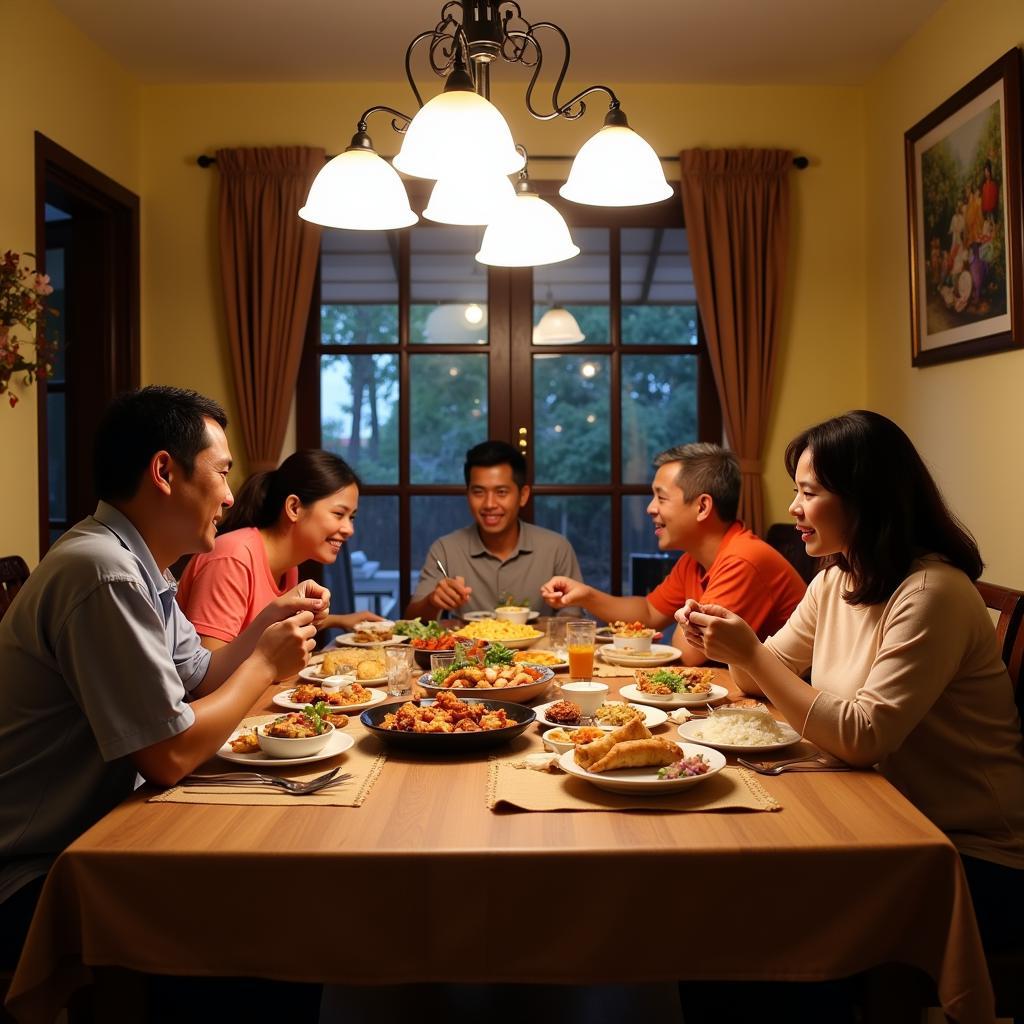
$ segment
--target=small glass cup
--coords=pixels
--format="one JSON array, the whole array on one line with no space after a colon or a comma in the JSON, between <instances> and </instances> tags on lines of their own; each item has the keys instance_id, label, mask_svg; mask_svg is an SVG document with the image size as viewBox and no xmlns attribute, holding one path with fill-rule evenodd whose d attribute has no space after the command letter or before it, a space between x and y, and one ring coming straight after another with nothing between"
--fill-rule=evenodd
<instances>
[{"instance_id":1,"label":"small glass cup","mask_svg":"<svg viewBox=\"0 0 1024 1024\"><path fill-rule=\"evenodd\" d=\"M404 645L394 645L386 648L385 657L387 672L387 691L390 696L402 697L411 695L413 683L412 676L414 651L411 647Z\"/></svg>"},{"instance_id":2,"label":"small glass cup","mask_svg":"<svg viewBox=\"0 0 1024 1024\"><path fill-rule=\"evenodd\" d=\"M566 626L566 643L568 654L570 680L590 680L593 675L596 627L594 620L570 620Z\"/></svg>"},{"instance_id":3,"label":"small glass cup","mask_svg":"<svg viewBox=\"0 0 1024 1024\"><path fill-rule=\"evenodd\" d=\"M568 620L563 617L551 616L545 620L545 637L543 645L554 653L562 657L566 657L566 625Z\"/></svg>"},{"instance_id":4,"label":"small glass cup","mask_svg":"<svg viewBox=\"0 0 1024 1024\"><path fill-rule=\"evenodd\" d=\"M447 652L443 652L431 653L430 659L431 673L440 668L447 668L451 666L455 657L455 653L451 651Z\"/></svg>"}]
</instances>

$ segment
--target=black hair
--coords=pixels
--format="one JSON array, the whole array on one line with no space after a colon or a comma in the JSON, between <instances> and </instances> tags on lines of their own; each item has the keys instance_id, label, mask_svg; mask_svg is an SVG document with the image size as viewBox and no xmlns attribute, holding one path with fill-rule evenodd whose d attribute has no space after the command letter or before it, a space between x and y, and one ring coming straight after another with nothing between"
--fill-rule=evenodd
<instances>
[{"instance_id":1,"label":"black hair","mask_svg":"<svg viewBox=\"0 0 1024 1024\"><path fill-rule=\"evenodd\" d=\"M219 530L220 534L247 527L269 528L276 524L289 495L296 494L304 508L350 485L360 486L360 481L352 468L339 456L321 449L302 449L287 457L276 470L259 472L250 476L242 485L231 508L226 512Z\"/></svg>"},{"instance_id":2,"label":"black hair","mask_svg":"<svg viewBox=\"0 0 1024 1024\"><path fill-rule=\"evenodd\" d=\"M521 490L527 483L527 461L520 451L505 442L494 440L487 440L467 450L464 468L465 485L469 486L471 471L474 467L491 467L503 464L510 464L515 483Z\"/></svg>"},{"instance_id":3,"label":"black hair","mask_svg":"<svg viewBox=\"0 0 1024 1024\"><path fill-rule=\"evenodd\" d=\"M841 499L850 525L847 553L832 555L828 561L851 575L852 588L843 596L852 605L878 604L888 600L908 574L913 560L927 554L938 554L976 581L985 567L974 538L947 507L941 493L917 450L902 429L889 419L871 411L855 410L806 429L788 445L784 462L793 479L803 451L810 449L814 475L823 487Z\"/></svg>"},{"instance_id":4,"label":"black hair","mask_svg":"<svg viewBox=\"0 0 1024 1024\"><path fill-rule=\"evenodd\" d=\"M167 451L190 477L194 469L196 456L210 444L206 420L211 419L224 428L228 419L218 403L194 391L175 387L155 385L120 394L113 399L102 416L94 441L94 484L98 498L107 501L129 500L137 493L142 476L153 455L162 450Z\"/></svg>"},{"instance_id":5,"label":"black hair","mask_svg":"<svg viewBox=\"0 0 1024 1024\"><path fill-rule=\"evenodd\" d=\"M652 463L656 468L672 462L680 462L680 468L675 481L682 491L685 502L690 502L702 494L707 494L712 498L715 512L724 524L730 524L736 520L741 486L741 476L738 458L733 452L719 445L705 442L698 442L672 447L656 455Z\"/></svg>"}]
</instances>

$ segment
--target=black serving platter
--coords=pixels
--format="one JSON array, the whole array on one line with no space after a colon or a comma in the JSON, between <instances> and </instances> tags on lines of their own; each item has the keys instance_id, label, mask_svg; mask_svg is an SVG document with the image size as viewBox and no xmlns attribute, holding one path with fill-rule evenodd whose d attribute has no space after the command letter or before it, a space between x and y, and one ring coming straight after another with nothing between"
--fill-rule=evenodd
<instances>
[{"instance_id":1,"label":"black serving platter","mask_svg":"<svg viewBox=\"0 0 1024 1024\"><path fill-rule=\"evenodd\" d=\"M431 753L435 752L448 754L481 750L501 745L524 732L537 719L534 710L519 704L492 700L468 700L467 703L480 704L491 710L503 709L515 725L503 729L477 732L429 733L417 733L384 729L379 726L387 713L397 711L399 704L386 704L361 712L360 722L383 742L397 748ZM435 699L408 702L421 706L435 705Z\"/></svg>"}]
</instances>

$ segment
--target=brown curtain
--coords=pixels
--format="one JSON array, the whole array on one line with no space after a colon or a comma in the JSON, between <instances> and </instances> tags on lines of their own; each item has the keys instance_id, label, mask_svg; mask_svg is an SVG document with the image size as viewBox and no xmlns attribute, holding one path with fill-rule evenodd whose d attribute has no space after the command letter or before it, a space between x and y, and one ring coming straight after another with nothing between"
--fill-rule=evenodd
<instances>
[{"instance_id":1,"label":"brown curtain","mask_svg":"<svg viewBox=\"0 0 1024 1024\"><path fill-rule=\"evenodd\" d=\"M223 288L241 429L251 472L276 466L283 442L300 360L317 265L320 229L298 217L297 211L304 203L312 180L324 164L325 150L305 147L218 149L217 162L220 179L219 239Z\"/></svg>"},{"instance_id":2,"label":"brown curtain","mask_svg":"<svg viewBox=\"0 0 1024 1024\"><path fill-rule=\"evenodd\" d=\"M792 152L780 150L690 150L680 153L682 199L697 296L728 440L740 460L742 482L739 516L753 531L763 535L762 452L769 413L786 267L790 221L788 175L792 167Z\"/></svg>"}]
</instances>

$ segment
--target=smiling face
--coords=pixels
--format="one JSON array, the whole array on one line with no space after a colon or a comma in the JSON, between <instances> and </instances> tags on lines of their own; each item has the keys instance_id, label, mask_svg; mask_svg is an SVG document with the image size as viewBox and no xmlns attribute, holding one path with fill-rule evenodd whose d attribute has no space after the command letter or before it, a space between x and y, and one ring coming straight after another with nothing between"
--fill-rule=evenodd
<instances>
[{"instance_id":1,"label":"smiling face","mask_svg":"<svg viewBox=\"0 0 1024 1024\"><path fill-rule=\"evenodd\" d=\"M302 506L294 496L289 496L289 502L295 501L294 539L300 562L311 559L324 564L332 564L337 558L343 543L354 534L354 521L358 505L358 489L355 484L351 484L307 506Z\"/></svg>"},{"instance_id":2,"label":"smiling face","mask_svg":"<svg viewBox=\"0 0 1024 1024\"><path fill-rule=\"evenodd\" d=\"M216 534L216 528L224 510L233 504L233 496L227 481L232 459L224 431L213 419L206 419L206 433L208 444L196 455L191 476L185 476L181 467L182 475L176 491L176 504L181 513L183 533L181 553L206 552L213 550Z\"/></svg>"},{"instance_id":3,"label":"smiling face","mask_svg":"<svg viewBox=\"0 0 1024 1024\"><path fill-rule=\"evenodd\" d=\"M530 490L529 486L519 487L514 480L512 468L507 462L486 468L477 466L471 468L467 496L470 510L482 536L486 539L508 534L517 529L519 511L528 501Z\"/></svg>"},{"instance_id":4,"label":"smiling face","mask_svg":"<svg viewBox=\"0 0 1024 1024\"><path fill-rule=\"evenodd\" d=\"M699 520L700 510L699 501L687 501L682 489L677 482L681 466L680 462L668 462L659 467L652 482L653 497L646 510L652 521L659 548L663 550L689 550L695 526Z\"/></svg>"},{"instance_id":5,"label":"smiling face","mask_svg":"<svg viewBox=\"0 0 1024 1024\"><path fill-rule=\"evenodd\" d=\"M816 557L845 553L849 540L849 519L841 497L821 485L814 473L812 451L807 447L801 454L797 464L795 479L795 497L788 510L796 521L796 527L803 540L807 554Z\"/></svg>"}]
</instances>

